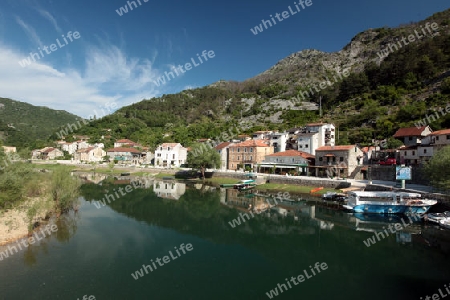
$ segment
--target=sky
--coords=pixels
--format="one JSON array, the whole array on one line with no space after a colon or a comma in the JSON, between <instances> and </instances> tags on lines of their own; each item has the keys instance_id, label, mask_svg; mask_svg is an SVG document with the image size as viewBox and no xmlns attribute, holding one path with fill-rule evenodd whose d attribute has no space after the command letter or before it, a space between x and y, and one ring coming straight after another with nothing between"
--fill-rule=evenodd
<instances>
[{"instance_id":1,"label":"sky","mask_svg":"<svg viewBox=\"0 0 450 300\"><path fill-rule=\"evenodd\" d=\"M339 51L358 33L367 29L387 26L391 27L422 20L435 13L450 8L449 0L420 1L416 0L382 0L372 1L350 0L308 0L301 4L296 0L259 1L251 0L230 0L226 2L198 0L185 1L167 0L107 0L0 0L0 96L54 109L64 110L85 118L97 114L97 118L120 107L146 99L211 84L220 80L233 80L242 81L263 72L290 54L306 49L316 49L327 52ZM268 23L256 34L252 33L263 21L271 20L270 14L275 18L271 28Z\"/></svg>"}]
</instances>

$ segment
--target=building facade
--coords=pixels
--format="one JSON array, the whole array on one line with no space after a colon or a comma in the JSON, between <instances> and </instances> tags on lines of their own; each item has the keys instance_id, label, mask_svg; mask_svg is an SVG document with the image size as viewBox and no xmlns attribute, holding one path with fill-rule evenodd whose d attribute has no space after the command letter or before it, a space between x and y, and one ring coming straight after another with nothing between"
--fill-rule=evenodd
<instances>
[{"instance_id":1,"label":"building facade","mask_svg":"<svg viewBox=\"0 0 450 300\"><path fill-rule=\"evenodd\" d=\"M258 164L262 163L267 155L273 154L274 149L267 144L260 140L250 140L243 142L230 146L229 150L228 169L232 170L236 170L240 168L244 168L249 167L254 170Z\"/></svg>"},{"instance_id":2,"label":"building facade","mask_svg":"<svg viewBox=\"0 0 450 300\"><path fill-rule=\"evenodd\" d=\"M155 153L155 166L164 167L180 167L181 165L186 163L187 157L187 148L183 147L180 143L163 143L156 148Z\"/></svg>"}]
</instances>

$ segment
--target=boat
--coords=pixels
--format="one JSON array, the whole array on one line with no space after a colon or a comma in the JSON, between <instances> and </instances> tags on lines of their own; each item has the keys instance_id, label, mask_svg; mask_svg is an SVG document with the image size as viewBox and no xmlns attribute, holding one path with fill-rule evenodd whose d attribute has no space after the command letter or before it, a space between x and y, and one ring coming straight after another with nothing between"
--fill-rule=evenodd
<instances>
[{"instance_id":1,"label":"boat","mask_svg":"<svg viewBox=\"0 0 450 300\"><path fill-rule=\"evenodd\" d=\"M320 187L310 190L310 194L313 194L325 188L323 187Z\"/></svg>"},{"instance_id":2,"label":"boat","mask_svg":"<svg viewBox=\"0 0 450 300\"><path fill-rule=\"evenodd\" d=\"M439 221L439 225L447 229L450 229L450 219L444 219Z\"/></svg>"},{"instance_id":3,"label":"boat","mask_svg":"<svg viewBox=\"0 0 450 300\"><path fill-rule=\"evenodd\" d=\"M256 185L257 184L252 184L246 183L244 184L238 184L234 186L234 189L238 189L240 191L250 190L254 188Z\"/></svg>"},{"instance_id":4,"label":"boat","mask_svg":"<svg viewBox=\"0 0 450 300\"><path fill-rule=\"evenodd\" d=\"M322 195L322 199L325 201L330 201L345 202L346 200L346 195L342 193L332 192L329 191Z\"/></svg>"},{"instance_id":5,"label":"boat","mask_svg":"<svg viewBox=\"0 0 450 300\"><path fill-rule=\"evenodd\" d=\"M130 173L128 172L124 172L119 175L123 176L130 176Z\"/></svg>"},{"instance_id":6,"label":"boat","mask_svg":"<svg viewBox=\"0 0 450 300\"><path fill-rule=\"evenodd\" d=\"M246 180L242 180L237 183L227 184L221 184L220 187L224 188L229 187L229 188L233 187L233 189L236 185L243 184L248 184L253 183L256 181L253 179L248 179Z\"/></svg>"},{"instance_id":7,"label":"boat","mask_svg":"<svg viewBox=\"0 0 450 300\"><path fill-rule=\"evenodd\" d=\"M440 219L441 220L447 219L450 220L450 211L446 211L442 213L429 213L425 215L424 219L427 221L433 222L435 223L439 223Z\"/></svg>"},{"instance_id":8,"label":"boat","mask_svg":"<svg viewBox=\"0 0 450 300\"><path fill-rule=\"evenodd\" d=\"M343 205L343 207L353 212L362 213L400 214L425 214L431 207L437 203L437 200L422 199L420 193L397 192L378 192L358 191L348 192L348 200L346 205Z\"/></svg>"}]
</instances>

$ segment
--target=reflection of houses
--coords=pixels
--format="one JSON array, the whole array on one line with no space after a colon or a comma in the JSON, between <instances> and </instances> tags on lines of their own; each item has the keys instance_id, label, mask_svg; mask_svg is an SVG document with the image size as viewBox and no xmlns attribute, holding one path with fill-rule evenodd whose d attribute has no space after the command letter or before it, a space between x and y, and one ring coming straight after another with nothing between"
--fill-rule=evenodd
<instances>
[{"instance_id":1,"label":"reflection of houses","mask_svg":"<svg viewBox=\"0 0 450 300\"><path fill-rule=\"evenodd\" d=\"M221 143L214 148L219 154L221 158L221 165L220 169L222 170L226 170L227 169L227 165L229 154L229 146L233 145L233 143L231 142L225 142Z\"/></svg>"},{"instance_id":2,"label":"reflection of houses","mask_svg":"<svg viewBox=\"0 0 450 300\"><path fill-rule=\"evenodd\" d=\"M354 171L357 171L358 166L362 165L363 152L355 145L344 145L340 146L326 146L316 149L315 162L316 176L327 176L350 177L354 177Z\"/></svg>"},{"instance_id":3,"label":"reflection of houses","mask_svg":"<svg viewBox=\"0 0 450 300\"><path fill-rule=\"evenodd\" d=\"M107 150L107 154L110 158L112 160L116 160L120 162L133 163L137 164L140 160L141 156L141 152L135 148L131 148L119 147L117 148L112 148Z\"/></svg>"},{"instance_id":4,"label":"reflection of houses","mask_svg":"<svg viewBox=\"0 0 450 300\"><path fill-rule=\"evenodd\" d=\"M180 143L163 143L156 148L155 153L155 165L158 166L168 167L169 166L175 167L179 167L186 162L187 156L187 148L183 147Z\"/></svg>"},{"instance_id":5,"label":"reflection of houses","mask_svg":"<svg viewBox=\"0 0 450 300\"><path fill-rule=\"evenodd\" d=\"M285 173L291 171L295 171L298 175L302 174L303 175L309 174L308 169L309 166L314 166L315 156L301 151L293 150L286 150L288 151L274 153L266 156L264 161L261 163L259 172L266 173L271 170L275 169L275 173L280 174Z\"/></svg>"},{"instance_id":6,"label":"reflection of houses","mask_svg":"<svg viewBox=\"0 0 450 300\"><path fill-rule=\"evenodd\" d=\"M88 148L80 149L76 151L74 155L74 159L80 161L93 162L97 162L102 161L104 156L106 156L106 152L101 148L95 147L90 147Z\"/></svg>"},{"instance_id":7,"label":"reflection of houses","mask_svg":"<svg viewBox=\"0 0 450 300\"><path fill-rule=\"evenodd\" d=\"M273 154L274 149L267 144L260 140L250 140L233 145L229 147L229 152L228 169L233 170L238 169L238 164L244 167L249 167L253 169L256 165L264 161L266 155Z\"/></svg>"},{"instance_id":8,"label":"reflection of houses","mask_svg":"<svg viewBox=\"0 0 450 300\"><path fill-rule=\"evenodd\" d=\"M186 189L186 184L178 182L172 181L154 181L153 186L153 190L156 195L161 198L177 200L185 193Z\"/></svg>"}]
</instances>

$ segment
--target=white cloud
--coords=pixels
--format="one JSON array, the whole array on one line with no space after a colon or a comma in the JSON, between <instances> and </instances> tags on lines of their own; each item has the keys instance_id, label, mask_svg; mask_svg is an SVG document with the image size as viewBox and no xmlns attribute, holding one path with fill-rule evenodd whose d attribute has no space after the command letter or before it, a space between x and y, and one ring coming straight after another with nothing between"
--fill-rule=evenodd
<instances>
[{"instance_id":1,"label":"white cloud","mask_svg":"<svg viewBox=\"0 0 450 300\"><path fill-rule=\"evenodd\" d=\"M43 44L40 39L34 28L29 25L23 21L20 17L16 16L15 17L16 21L22 28L28 36L36 46L41 47Z\"/></svg>"},{"instance_id":2,"label":"white cloud","mask_svg":"<svg viewBox=\"0 0 450 300\"><path fill-rule=\"evenodd\" d=\"M37 9L37 10L41 15L42 16L50 22L58 33L62 33L62 31L58 24L56 20L49 12L42 9Z\"/></svg>"},{"instance_id":3,"label":"white cloud","mask_svg":"<svg viewBox=\"0 0 450 300\"><path fill-rule=\"evenodd\" d=\"M18 63L28 55L19 52L7 46L0 44L0 64L2 68L0 75L0 83L1 97L6 97L16 100L27 102L34 105L47 106L53 109L65 110L86 118L94 114L94 110L99 111L107 103L115 102L119 107L161 94L152 81L158 76L158 72L153 69L151 61L127 57L121 50L114 46L108 45L102 48L90 47L86 54L86 68L82 71L71 68L56 68L46 62L44 58L22 68Z\"/></svg>"}]
</instances>

